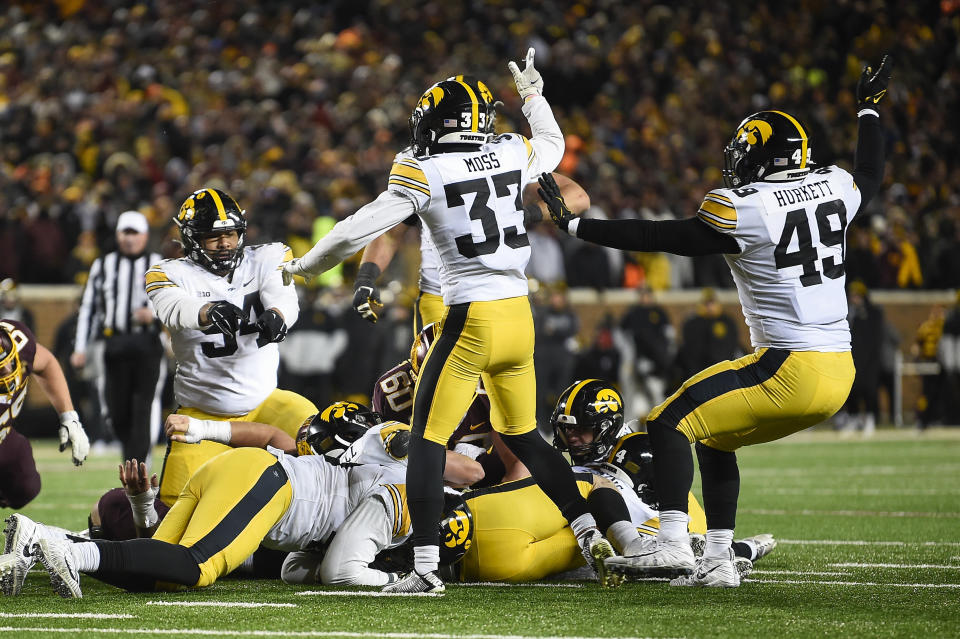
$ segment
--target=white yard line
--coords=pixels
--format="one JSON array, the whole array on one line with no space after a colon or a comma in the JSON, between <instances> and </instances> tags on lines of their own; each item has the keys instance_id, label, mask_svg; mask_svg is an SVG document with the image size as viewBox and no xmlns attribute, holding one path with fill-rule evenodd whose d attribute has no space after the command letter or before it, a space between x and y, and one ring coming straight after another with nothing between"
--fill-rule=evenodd
<instances>
[{"instance_id":1,"label":"white yard line","mask_svg":"<svg viewBox=\"0 0 960 639\"><path fill-rule=\"evenodd\" d=\"M928 588L960 588L960 583L952 584L884 583L840 581L818 580L787 580L765 579L749 579L745 580L749 583L764 584L764 583L775 584L816 585L850 586L891 587Z\"/></svg>"},{"instance_id":2,"label":"white yard line","mask_svg":"<svg viewBox=\"0 0 960 639\"><path fill-rule=\"evenodd\" d=\"M0 613L0 618L59 618L86 619L133 619L138 617L128 614L85 613L40 613L35 612L31 613Z\"/></svg>"},{"instance_id":3,"label":"white yard line","mask_svg":"<svg viewBox=\"0 0 960 639\"><path fill-rule=\"evenodd\" d=\"M129 628L55 628L33 627L14 627L0 626L0 633L54 633L82 635L97 634L154 635L254 637L285 637L324 638L329 637L374 638L381 637L389 639L656 639L649 637L597 637L534 635L452 634L432 633L400 633L337 631L298 631L264 630L198 629L144 628L137 629Z\"/></svg>"},{"instance_id":4,"label":"white yard line","mask_svg":"<svg viewBox=\"0 0 960 639\"><path fill-rule=\"evenodd\" d=\"M310 590L306 591L300 591L295 594L303 596L309 595L314 596L349 596L372 597L439 597L443 593L427 593L423 592L411 593L401 593L374 591L369 590L359 591L323 591Z\"/></svg>"},{"instance_id":5,"label":"white yard line","mask_svg":"<svg viewBox=\"0 0 960 639\"><path fill-rule=\"evenodd\" d=\"M865 546L913 546L917 545L922 546L941 547L960 547L960 542L913 541L879 541L857 540L808 540L778 539L778 544L813 545L842 545Z\"/></svg>"},{"instance_id":6,"label":"white yard line","mask_svg":"<svg viewBox=\"0 0 960 639\"><path fill-rule=\"evenodd\" d=\"M775 570L753 569L750 573L750 575L755 575L759 574L766 575L798 575L821 576L843 576L849 574L841 571L831 572L805 571L783 570Z\"/></svg>"},{"instance_id":7,"label":"white yard line","mask_svg":"<svg viewBox=\"0 0 960 639\"><path fill-rule=\"evenodd\" d=\"M250 602L203 601L180 601L172 600L164 601L152 600L146 602L146 605L163 606L198 607L223 607L252 608L269 607L286 608L297 607L297 604L291 603L272 603Z\"/></svg>"},{"instance_id":8,"label":"white yard line","mask_svg":"<svg viewBox=\"0 0 960 639\"><path fill-rule=\"evenodd\" d=\"M960 472L960 464L954 463L948 463L925 466L920 466L906 463L902 465L864 466L783 467L771 468L750 468L748 465L740 470L741 477L792 477L837 476L919 475L928 476Z\"/></svg>"},{"instance_id":9,"label":"white yard line","mask_svg":"<svg viewBox=\"0 0 960 639\"><path fill-rule=\"evenodd\" d=\"M960 565L924 564L906 564L884 563L833 563L828 565L832 567L857 568L886 568L909 569L943 569L960 570Z\"/></svg>"},{"instance_id":10,"label":"white yard line","mask_svg":"<svg viewBox=\"0 0 960 639\"><path fill-rule=\"evenodd\" d=\"M489 582L466 582L450 584L454 587L473 587L477 586L492 587L530 587L553 588L582 588L584 584L578 583L533 583L529 582L519 583Z\"/></svg>"},{"instance_id":11,"label":"white yard line","mask_svg":"<svg viewBox=\"0 0 960 639\"><path fill-rule=\"evenodd\" d=\"M960 512L910 511L881 511L859 510L823 510L801 509L797 510L785 509L739 509L740 513L760 515L789 515L822 516L865 517L908 518L960 518Z\"/></svg>"},{"instance_id":12,"label":"white yard line","mask_svg":"<svg viewBox=\"0 0 960 639\"><path fill-rule=\"evenodd\" d=\"M943 495L948 496L960 495L960 489L952 488L945 488L941 489L935 488L909 489L879 488L847 488L835 489L831 488L819 489L812 489L801 487L795 488L764 488L752 490L752 494L771 495L832 496L935 496Z\"/></svg>"}]
</instances>

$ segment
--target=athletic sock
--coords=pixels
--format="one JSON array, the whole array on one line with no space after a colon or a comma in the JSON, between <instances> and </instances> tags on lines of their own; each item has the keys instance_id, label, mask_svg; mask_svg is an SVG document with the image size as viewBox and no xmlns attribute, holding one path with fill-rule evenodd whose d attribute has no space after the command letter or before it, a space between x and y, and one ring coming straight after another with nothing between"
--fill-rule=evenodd
<instances>
[{"instance_id":1,"label":"athletic sock","mask_svg":"<svg viewBox=\"0 0 960 639\"><path fill-rule=\"evenodd\" d=\"M706 535L706 546L704 552L704 557L721 558L726 558L733 541L734 531L731 529L708 529Z\"/></svg>"},{"instance_id":2,"label":"athletic sock","mask_svg":"<svg viewBox=\"0 0 960 639\"><path fill-rule=\"evenodd\" d=\"M98 570L100 566L101 554L97 544L90 542L81 542L79 543L72 543L67 547L74 560L77 571L88 573Z\"/></svg>"},{"instance_id":3,"label":"athletic sock","mask_svg":"<svg viewBox=\"0 0 960 639\"><path fill-rule=\"evenodd\" d=\"M631 521L618 521L609 526L606 533L607 537L612 539L621 553L628 544L640 536L636 527Z\"/></svg>"},{"instance_id":4,"label":"athletic sock","mask_svg":"<svg viewBox=\"0 0 960 639\"><path fill-rule=\"evenodd\" d=\"M588 513L584 513L575 519L570 523L570 527L579 543L582 543L585 534L591 530L589 529L598 529L596 522L592 514Z\"/></svg>"},{"instance_id":5,"label":"athletic sock","mask_svg":"<svg viewBox=\"0 0 960 639\"><path fill-rule=\"evenodd\" d=\"M421 575L437 571L439 566L439 546L435 545L428 545L426 546L416 546L414 549L414 571Z\"/></svg>"},{"instance_id":6,"label":"athletic sock","mask_svg":"<svg viewBox=\"0 0 960 639\"><path fill-rule=\"evenodd\" d=\"M681 541L685 541L689 540L688 525L689 518L687 512L672 510L660 511L660 527L658 536L658 540L672 542Z\"/></svg>"}]
</instances>

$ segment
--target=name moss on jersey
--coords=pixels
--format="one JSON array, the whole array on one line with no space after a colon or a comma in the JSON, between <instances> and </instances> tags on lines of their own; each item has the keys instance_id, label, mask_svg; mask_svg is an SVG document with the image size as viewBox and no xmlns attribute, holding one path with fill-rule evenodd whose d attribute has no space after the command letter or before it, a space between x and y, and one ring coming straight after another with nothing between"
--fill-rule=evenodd
<instances>
[{"instance_id":1,"label":"name moss on jersey","mask_svg":"<svg viewBox=\"0 0 960 639\"><path fill-rule=\"evenodd\" d=\"M254 409L276 388L279 353L277 343L267 343L260 338L255 326L256 319L266 308L275 305L272 301L263 299L262 292L271 278L279 282L277 270L283 262L292 258L290 250L280 242L262 245L245 247L242 260L230 279L213 274L187 258L168 259L150 268L145 275L146 289L148 296L174 286L190 297L208 301L226 300L244 311L247 322L234 336L224 336L216 328L171 330L172 346L177 363L174 390L176 400L181 406L197 408L212 415L241 416ZM293 286L286 291L279 290L279 295L297 297Z\"/></svg>"},{"instance_id":2,"label":"name moss on jersey","mask_svg":"<svg viewBox=\"0 0 960 639\"><path fill-rule=\"evenodd\" d=\"M530 256L529 242L523 223L522 188L541 172L538 157L529 141L519 134L505 134L497 137L474 152L445 153L419 158L401 154L395 159L388 182L388 189L411 198L441 258L439 273L445 305L476 301L494 300L527 295L527 282L524 271Z\"/></svg>"},{"instance_id":3,"label":"name moss on jersey","mask_svg":"<svg viewBox=\"0 0 960 639\"><path fill-rule=\"evenodd\" d=\"M716 189L706 194L697 216L717 231L733 236L742 250L740 254L724 256L731 269L754 347L837 352L850 350L850 335L847 319L844 261L846 229L860 207L861 195L850 173L836 166L828 166L809 173L803 180L787 182L757 182L740 189Z\"/></svg>"}]
</instances>

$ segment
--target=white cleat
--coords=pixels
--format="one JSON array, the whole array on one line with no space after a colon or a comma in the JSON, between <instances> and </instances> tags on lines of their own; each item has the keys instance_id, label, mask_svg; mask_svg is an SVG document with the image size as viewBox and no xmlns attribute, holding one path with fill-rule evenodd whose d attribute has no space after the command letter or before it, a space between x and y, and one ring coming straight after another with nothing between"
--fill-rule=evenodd
<instances>
[{"instance_id":1,"label":"white cleat","mask_svg":"<svg viewBox=\"0 0 960 639\"><path fill-rule=\"evenodd\" d=\"M670 581L670 586L691 586L732 588L740 586L740 575L734 563L734 555L732 549L728 549L728 556L723 558L715 557L702 557L697 560L695 568L691 574L679 577Z\"/></svg>"},{"instance_id":2,"label":"white cleat","mask_svg":"<svg viewBox=\"0 0 960 639\"><path fill-rule=\"evenodd\" d=\"M15 559L14 563L7 568L0 577L0 588L5 596L14 596L20 593L27 574L37 561L31 550L32 545L38 538L42 530L40 525L23 515L16 513L6 518L4 531L5 533L4 556L9 556Z\"/></svg>"},{"instance_id":3,"label":"white cleat","mask_svg":"<svg viewBox=\"0 0 960 639\"><path fill-rule=\"evenodd\" d=\"M753 569L753 562L749 559L745 557L740 557L738 556L734 558L734 566L740 578L741 582L747 578Z\"/></svg>"},{"instance_id":4,"label":"white cleat","mask_svg":"<svg viewBox=\"0 0 960 639\"><path fill-rule=\"evenodd\" d=\"M755 556L753 561L756 561L771 553L777 547L777 542L772 534L763 533L737 541L751 545L755 548Z\"/></svg>"},{"instance_id":5,"label":"white cleat","mask_svg":"<svg viewBox=\"0 0 960 639\"><path fill-rule=\"evenodd\" d=\"M382 592L400 594L430 593L442 596L445 592L445 585L436 572L432 571L422 576L415 571L411 571L406 574L398 581L387 585L382 588Z\"/></svg>"},{"instance_id":6,"label":"white cleat","mask_svg":"<svg viewBox=\"0 0 960 639\"><path fill-rule=\"evenodd\" d=\"M690 533L689 536L691 548L695 557L699 558L703 555L706 545L706 539L704 535L696 533Z\"/></svg>"},{"instance_id":7,"label":"white cleat","mask_svg":"<svg viewBox=\"0 0 960 639\"><path fill-rule=\"evenodd\" d=\"M32 551L48 572L53 589L64 598L82 598L79 574L75 567L72 555L69 551L70 541L48 538L42 538L33 545Z\"/></svg>"},{"instance_id":8,"label":"white cleat","mask_svg":"<svg viewBox=\"0 0 960 639\"><path fill-rule=\"evenodd\" d=\"M635 556L649 552L655 549L657 541L655 536L644 535L642 534L630 541L623 549L623 556Z\"/></svg>"},{"instance_id":9,"label":"white cleat","mask_svg":"<svg viewBox=\"0 0 960 639\"><path fill-rule=\"evenodd\" d=\"M605 561L606 568L614 573L635 576L673 576L687 574L694 570L695 558L688 540L666 541L658 539L656 545L647 551L633 556L611 557Z\"/></svg>"}]
</instances>

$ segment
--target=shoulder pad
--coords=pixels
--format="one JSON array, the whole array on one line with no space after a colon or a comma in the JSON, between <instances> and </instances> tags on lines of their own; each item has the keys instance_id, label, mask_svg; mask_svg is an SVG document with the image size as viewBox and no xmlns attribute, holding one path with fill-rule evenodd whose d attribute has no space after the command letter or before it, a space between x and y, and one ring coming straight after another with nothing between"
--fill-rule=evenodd
<instances>
[{"instance_id":1,"label":"shoulder pad","mask_svg":"<svg viewBox=\"0 0 960 639\"><path fill-rule=\"evenodd\" d=\"M728 190L717 189L707 193L697 213L698 217L712 227L721 231L730 231L736 229L737 223L737 212L734 199L730 197Z\"/></svg>"}]
</instances>

